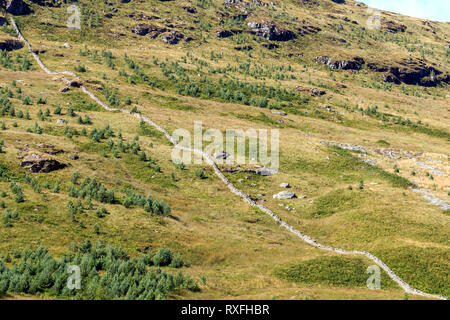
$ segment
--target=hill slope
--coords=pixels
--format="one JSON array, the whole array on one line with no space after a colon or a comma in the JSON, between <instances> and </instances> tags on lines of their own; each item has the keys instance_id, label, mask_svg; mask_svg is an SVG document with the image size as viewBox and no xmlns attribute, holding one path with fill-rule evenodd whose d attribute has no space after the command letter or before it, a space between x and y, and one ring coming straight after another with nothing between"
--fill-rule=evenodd
<instances>
[{"instance_id":1,"label":"hill slope","mask_svg":"<svg viewBox=\"0 0 450 320\"><path fill-rule=\"evenodd\" d=\"M30 13L15 18L20 29L49 69L76 71L82 80L69 75L67 88L60 81L61 75L46 75L19 42L11 26L6 25L0 38L5 43L1 61L2 115L1 191L5 209L0 252L14 256L14 250L43 245L54 255L60 256L72 242L81 244L88 238L123 248L132 256L164 246L192 261L186 271L199 281L201 291L175 290L169 298L329 298L352 299L403 298L402 290L383 275L381 292L366 289L366 269L371 261L350 257L343 258L312 248L276 225L268 216L240 202L214 174L208 164L179 166L171 162L172 147L164 136L149 125L119 112L106 112L76 87L83 85L110 105L140 112L171 132L180 127L192 132L195 121L202 120L204 129L266 128L280 130L280 168L278 174L264 177L254 172L222 166L228 179L258 202L264 204L292 226L324 244L349 250L367 250L377 255L410 285L429 293L449 296L448 191L449 182L448 81L449 63L448 24L414 19L383 12L379 29L369 30L367 7L354 1L339 5L330 1L288 1L272 5L256 1L158 1L119 3L78 2L82 14L81 29L66 29L66 6L46 6L45 2L29 3ZM271 196L281 191L280 183L288 181L298 199L276 200ZM105 186L102 195L82 191L92 177ZM150 194L157 205L149 208L139 199ZM23 200L12 183L20 184ZM295 271L308 269L309 278ZM36 165L36 159L44 160L44 166ZM96 214L103 207L108 214Z\"/></svg>"}]
</instances>

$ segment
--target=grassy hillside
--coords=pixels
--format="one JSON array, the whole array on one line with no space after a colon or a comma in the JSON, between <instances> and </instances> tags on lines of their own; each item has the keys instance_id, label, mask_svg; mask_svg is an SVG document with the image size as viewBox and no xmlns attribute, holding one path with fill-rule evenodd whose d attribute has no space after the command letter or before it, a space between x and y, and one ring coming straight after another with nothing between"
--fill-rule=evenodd
<instances>
[{"instance_id":1,"label":"grassy hillside","mask_svg":"<svg viewBox=\"0 0 450 320\"><path fill-rule=\"evenodd\" d=\"M189 1L112 1L112 6L100 1L77 1L81 9L81 29L67 29L67 6L50 7L28 2L33 13L14 18L24 36L51 70L76 72L83 80L83 84L107 104L140 112L171 132L180 127L193 133L195 121L203 121L203 129L280 129L280 173L265 177L246 172L225 173L235 185L274 211L286 222L324 244L351 250L367 250L377 255L412 286L430 293L449 296L449 211L431 203L413 188L425 190L445 204L450 202L449 94L445 75L450 72L449 24L421 20L383 11L380 30L367 28L368 8L351 0L339 5L331 1L279 1L273 5L255 1L237 1L237 5L221 0ZM317 250L277 226L269 217L242 202L216 177L208 165L177 165L171 161L172 145L160 132L132 117L103 109L76 87L65 87L60 77L44 73L25 48L0 51L0 215L0 264L12 268L26 253L43 245L56 260L66 255L72 242L80 246L88 240L121 249L131 257L151 259L162 246L191 262L181 268L182 274L192 278L198 288L178 286L157 297L175 299L403 299L405 293L383 274L380 290L372 291L365 287L367 260L350 256L343 257ZM19 164L34 155L63 164L61 168L47 173L34 173ZM326 56L336 61L365 60L359 67L345 70L318 63L316 58ZM285 32L262 35L252 29L252 22L271 22ZM56 298L52 292L28 294L7 290L3 298ZM272 199L285 181L299 197L288 200ZM11 26L5 23L0 32L0 41L17 40ZM400 68L399 84L383 81L390 68ZM432 71L415 84L407 83L416 69ZM342 143L365 147L367 153L345 149ZM289 30L295 37L287 41L278 41L290 35ZM164 271L175 274L171 267Z\"/></svg>"}]
</instances>

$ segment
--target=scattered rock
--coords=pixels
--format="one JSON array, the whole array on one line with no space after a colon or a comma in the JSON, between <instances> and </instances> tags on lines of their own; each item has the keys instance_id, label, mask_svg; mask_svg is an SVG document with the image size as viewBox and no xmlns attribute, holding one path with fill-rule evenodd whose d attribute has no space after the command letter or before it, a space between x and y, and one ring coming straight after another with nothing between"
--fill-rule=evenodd
<instances>
[{"instance_id":1,"label":"scattered rock","mask_svg":"<svg viewBox=\"0 0 450 320\"><path fill-rule=\"evenodd\" d=\"M372 166L376 166L377 165L377 161L376 160L368 159L363 159L362 161L366 163L367 163Z\"/></svg>"},{"instance_id":2,"label":"scattered rock","mask_svg":"<svg viewBox=\"0 0 450 320\"><path fill-rule=\"evenodd\" d=\"M280 187L283 188L290 188L290 184L288 182L284 182L280 184Z\"/></svg>"},{"instance_id":3,"label":"scattered rock","mask_svg":"<svg viewBox=\"0 0 450 320\"><path fill-rule=\"evenodd\" d=\"M273 109L272 108L271 113L283 116L287 116L288 114L285 112L279 110Z\"/></svg>"},{"instance_id":4,"label":"scattered rock","mask_svg":"<svg viewBox=\"0 0 450 320\"><path fill-rule=\"evenodd\" d=\"M69 87L65 87L61 89L60 92L63 93L67 92L71 89Z\"/></svg>"},{"instance_id":5,"label":"scattered rock","mask_svg":"<svg viewBox=\"0 0 450 320\"><path fill-rule=\"evenodd\" d=\"M359 151L365 154L367 153L367 150L363 147L359 145L348 144L344 143L337 143L333 141L328 142L324 140L322 140L321 143L323 144L327 144L331 146L335 146L344 149L354 151Z\"/></svg>"},{"instance_id":6,"label":"scattered rock","mask_svg":"<svg viewBox=\"0 0 450 320\"><path fill-rule=\"evenodd\" d=\"M261 45L263 46L263 47L267 49L271 50L279 48L279 45L271 43L266 43Z\"/></svg>"},{"instance_id":7,"label":"scattered rock","mask_svg":"<svg viewBox=\"0 0 450 320\"><path fill-rule=\"evenodd\" d=\"M288 57L292 58L290 57L296 57L301 59L302 57L303 59L304 54L302 53L290 53L289 52Z\"/></svg>"},{"instance_id":8,"label":"scattered rock","mask_svg":"<svg viewBox=\"0 0 450 320\"><path fill-rule=\"evenodd\" d=\"M329 112L337 113L331 106L327 105L322 105L322 108Z\"/></svg>"},{"instance_id":9,"label":"scattered rock","mask_svg":"<svg viewBox=\"0 0 450 320\"><path fill-rule=\"evenodd\" d=\"M68 155L68 158L71 160L78 160L79 158L79 156L77 155Z\"/></svg>"},{"instance_id":10,"label":"scattered rock","mask_svg":"<svg viewBox=\"0 0 450 320\"><path fill-rule=\"evenodd\" d=\"M66 122L66 120L64 119L58 119L57 122L57 124L65 124Z\"/></svg>"},{"instance_id":11,"label":"scattered rock","mask_svg":"<svg viewBox=\"0 0 450 320\"><path fill-rule=\"evenodd\" d=\"M248 15L246 14L236 14L231 17L231 18L236 21L243 21L247 19Z\"/></svg>"},{"instance_id":12,"label":"scattered rock","mask_svg":"<svg viewBox=\"0 0 450 320\"><path fill-rule=\"evenodd\" d=\"M430 203L434 205L438 206L443 210L450 210L450 204L449 204L445 201L439 198L434 196L430 190L424 190L416 188L417 189L413 189L412 191L422 195L423 199L424 198Z\"/></svg>"},{"instance_id":13,"label":"scattered rock","mask_svg":"<svg viewBox=\"0 0 450 320\"><path fill-rule=\"evenodd\" d=\"M326 94L326 91L321 89L315 88L311 88L309 91L309 95L312 97L321 96Z\"/></svg>"},{"instance_id":14,"label":"scattered rock","mask_svg":"<svg viewBox=\"0 0 450 320\"><path fill-rule=\"evenodd\" d=\"M246 46L240 46L234 47L235 50L240 51L251 51L253 49L252 46L248 46L248 45Z\"/></svg>"},{"instance_id":15,"label":"scattered rock","mask_svg":"<svg viewBox=\"0 0 450 320\"><path fill-rule=\"evenodd\" d=\"M65 48L71 48L71 45L68 43L64 43L63 46Z\"/></svg>"},{"instance_id":16,"label":"scattered rock","mask_svg":"<svg viewBox=\"0 0 450 320\"><path fill-rule=\"evenodd\" d=\"M37 147L45 149L53 149L55 148L54 145L46 144L42 143L38 143L37 146Z\"/></svg>"}]
</instances>

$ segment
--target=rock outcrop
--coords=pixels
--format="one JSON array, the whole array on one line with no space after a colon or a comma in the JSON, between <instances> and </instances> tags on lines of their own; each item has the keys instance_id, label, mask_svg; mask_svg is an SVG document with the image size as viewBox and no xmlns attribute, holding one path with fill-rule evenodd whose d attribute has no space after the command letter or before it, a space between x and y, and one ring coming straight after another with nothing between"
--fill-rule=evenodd
<instances>
[{"instance_id":1,"label":"rock outcrop","mask_svg":"<svg viewBox=\"0 0 450 320\"><path fill-rule=\"evenodd\" d=\"M28 5L22 0L6 0L2 2L2 7L9 13L13 15L24 15L29 13L30 9Z\"/></svg>"},{"instance_id":2,"label":"rock outcrop","mask_svg":"<svg viewBox=\"0 0 450 320\"><path fill-rule=\"evenodd\" d=\"M0 40L0 50L4 50L9 51L21 49L24 46L22 42L17 40L11 39L8 39L4 40Z\"/></svg>"},{"instance_id":3,"label":"rock outcrop","mask_svg":"<svg viewBox=\"0 0 450 320\"><path fill-rule=\"evenodd\" d=\"M220 38L227 38L232 36L236 34L238 34L242 32L241 30L231 30L221 29L216 32L217 37Z\"/></svg>"},{"instance_id":4,"label":"rock outcrop","mask_svg":"<svg viewBox=\"0 0 450 320\"><path fill-rule=\"evenodd\" d=\"M251 33L272 41L287 41L295 39L296 37L295 33L290 30L284 28L277 25L272 21L266 21L263 20L259 21L251 21L246 24L251 29Z\"/></svg>"},{"instance_id":5,"label":"rock outcrop","mask_svg":"<svg viewBox=\"0 0 450 320\"><path fill-rule=\"evenodd\" d=\"M131 31L136 34L142 36L148 36L154 39L159 36L162 41L168 44L176 44L184 38L186 42L193 40L189 37L185 37L183 34L178 31L145 23L140 23L132 27Z\"/></svg>"},{"instance_id":6,"label":"rock outcrop","mask_svg":"<svg viewBox=\"0 0 450 320\"><path fill-rule=\"evenodd\" d=\"M197 11L195 7L191 6L186 6L182 8L185 10L186 10L186 12L193 14L197 13Z\"/></svg>"},{"instance_id":7,"label":"rock outcrop","mask_svg":"<svg viewBox=\"0 0 450 320\"><path fill-rule=\"evenodd\" d=\"M404 83L410 85L417 85L430 87L435 86L440 83L450 83L450 75L439 70L432 66L427 65L426 60L415 58L417 59L408 58L400 61L374 62L367 62L367 65L363 58L358 57L354 57L347 59L334 59L327 56L321 56L314 59L317 63L326 65L331 69L354 70L360 70L365 63L368 69L375 72L383 73L383 81L398 84Z\"/></svg>"},{"instance_id":8,"label":"rock outcrop","mask_svg":"<svg viewBox=\"0 0 450 320\"><path fill-rule=\"evenodd\" d=\"M405 25L397 23L393 21L388 20L382 22L382 29L390 33L394 33L405 32L407 28Z\"/></svg>"},{"instance_id":9,"label":"rock outcrop","mask_svg":"<svg viewBox=\"0 0 450 320\"><path fill-rule=\"evenodd\" d=\"M176 44L182 39L184 38L184 35L181 33L177 31L173 31L162 35L161 38L162 41L168 44L172 44L170 45Z\"/></svg>"},{"instance_id":10,"label":"rock outcrop","mask_svg":"<svg viewBox=\"0 0 450 320\"><path fill-rule=\"evenodd\" d=\"M36 153L31 153L23 159L19 166L26 168L33 173L46 173L65 168L67 166L54 159L48 158L45 157Z\"/></svg>"},{"instance_id":11,"label":"rock outcrop","mask_svg":"<svg viewBox=\"0 0 450 320\"><path fill-rule=\"evenodd\" d=\"M359 57L355 57L348 59L339 60L335 60L327 56L322 56L320 57L316 57L314 60L318 63L327 65L330 69L354 70L360 70L364 64L365 62L363 58Z\"/></svg>"},{"instance_id":12,"label":"rock outcrop","mask_svg":"<svg viewBox=\"0 0 450 320\"><path fill-rule=\"evenodd\" d=\"M301 25L295 29L298 31L299 35L303 36L311 34L315 34L321 31L322 29L319 27L312 25L309 21L304 19L305 20L300 21Z\"/></svg>"},{"instance_id":13,"label":"rock outcrop","mask_svg":"<svg viewBox=\"0 0 450 320\"><path fill-rule=\"evenodd\" d=\"M158 32L161 33L168 31L167 29L158 27L158 26L146 24L147 23L140 23L136 25L130 30L134 33L141 36L144 36L150 33Z\"/></svg>"},{"instance_id":14,"label":"rock outcrop","mask_svg":"<svg viewBox=\"0 0 450 320\"><path fill-rule=\"evenodd\" d=\"M413 59L409 58L401 61L388 63L372 62L367 64L368 68L376 72L381 72L385 73L383 76L383 81L398 84L402 83L410 85L417 85L430 87L435 86L441 82L450 83L450 76L435 68L426 64L426 62L422 59Z\"/></svg>"}]
</instances>

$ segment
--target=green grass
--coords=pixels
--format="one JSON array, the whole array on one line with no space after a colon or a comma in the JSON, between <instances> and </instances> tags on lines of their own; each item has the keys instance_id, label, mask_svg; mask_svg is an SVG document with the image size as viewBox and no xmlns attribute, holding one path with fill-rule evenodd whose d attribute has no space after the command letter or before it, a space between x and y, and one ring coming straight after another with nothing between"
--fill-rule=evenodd
<instances>
[{"instance_id":1,"label":"green grass","mask_svg":"<svg viewBox=\"0 0 450 320\"><path fill-rule=\"evenodd\" d=\"M312 216L316 218L325 217L332 215L336 212L350 209L354 208L363 201L363 193L356 191L351 191L344 189L339 189L331 192L320 197L314 201Z\"/></svg>"},{"instance_id":2,"label":"green grass","mask_svg":"<svg viewBox=\"0 0 450 320\"><path fill-rule=\"evenodd\" d=\"M448 249L442 248L425 248L409 246L375 251L374 253L386 263L396 273L412 286L429 293L438 294L446 296L450 296L450 253Z\"/></svg>"},{"instance_id":3,"label":"green grass","mask_svg":"<svg viewBox=\"0 0 450 320\"><path fill-rule=\"evenodd\" d=\"M338 180L342 180L345 182L353 182L358 181L366 177L373 177L377 176L389 182L394 187L405 188L413 186L415 185L408 180L398 175L386 171L376 166L372 166L361 161L353 155L354 152L337 147L329 147L330 153L336 153L339 155L331 155L330 160L324 161L311 160L300 157L295 163L287 164L292 168L306 172L313 172L316 174L331 177Z\"/></svg>"},{"instance_id":4,"label":"green grass","mask_svg":"<svg viewBox=\"0 0 450 320\"><path fill-rule=\"evenodd\" d=\"M279 122L271 118L265 114L261 112L258 116L254 116L249 114L244 114L238 113L240 114L234 114L238 119L242 119L254 122L262 123L273 127L283 127L283 125Z\"/></svg>"},{"instance_id":5,"label":"green grass","mask_svg":"<svg viewBox=\"0 0 450 320\"><path fill-rule=\"evenodd\" d=\"M285 280L301 283L303 285L310 285L321 284L334 287L366 287L366 282L370 275L366 271L370 264L361 258L355 258L336 256L326 256L298 263L293 263L286 266L281 266L275 269L273 274L278 277ZM381 273L381 288L391 288L396 285L390 280L386 274Z\"/></svg>"},{"instance_id":6,"label":"green grass","mask_svg":"<svg viewBox=\"0 0 450 320\"><path fill-rule=\"evenodd\" d=\"M106 111L97 104L92 102L91 101L87 96L83 93L79 91L70 91L64 94L64 95L71 103L71 107L76 111L92 111L101 112Z\"/></svg>"},{"instance_id":7,"label":"green grass","mask_svg":"<svg viewBox=\"0 0 450 320\"><path fill-rule=\"evenodd\" d=\"M377 143L378 144L382 146L389 147L390 145L390 143L384 140L378 140Z\"/></svg>"}]
</instances>

